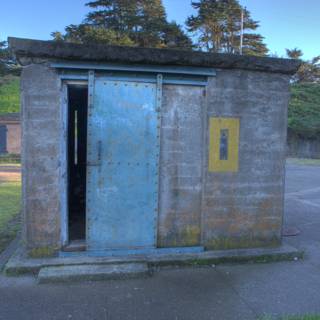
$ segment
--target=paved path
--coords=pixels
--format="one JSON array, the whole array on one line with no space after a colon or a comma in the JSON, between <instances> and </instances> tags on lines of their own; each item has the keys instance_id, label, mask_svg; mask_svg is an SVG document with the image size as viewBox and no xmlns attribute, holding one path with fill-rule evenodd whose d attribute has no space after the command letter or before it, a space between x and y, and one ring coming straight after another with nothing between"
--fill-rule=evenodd
<instances>
[{"instance_id":1,"label":"paved path","mask_svg":"<svg viewBox=\"0 0 320 320\"><path fill-rule=\"evenodd\" d=\"M7 182L17 182L21 180L21 167L17 165L4 165L0 164L0 183Z\"/></svg>"},{"instance_id":2,"label":"paved path","mask_svg":"<svg viewBox=\"0 0 320 320\"><path fill-rule=\"evenodd\" d=\"M299 236L286 239L293 245L306 249L307 255L304 261L263 264L221 266L209 268L176 270L164 270L147 279L70 284L66 285L36 285L33 277L11 278L0 277L0 320L22 319L27 320L57 319L124 320L128 319L177 320L255 320L264 313L274 315L308 313L320 313L320 167L289 165L287 169L287 193L285 225L299 227L301 232Z\"/></svg>"}]
</instances>

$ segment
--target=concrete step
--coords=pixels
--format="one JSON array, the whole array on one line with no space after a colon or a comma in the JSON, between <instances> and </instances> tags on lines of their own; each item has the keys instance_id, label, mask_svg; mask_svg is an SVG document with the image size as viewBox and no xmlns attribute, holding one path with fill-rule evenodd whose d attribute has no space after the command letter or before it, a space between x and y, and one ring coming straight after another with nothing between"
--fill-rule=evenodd
<instances>
[{"instance_id":1,"label":"concrete step","mask_svg":"<svg viewBox=\"0 0 320 320\"><path fill-rule=\"evenodd\" d=\"M106 280L123 279L142 277L145 277L149 275L149 269L147 263L123 263L119 264L97 265L75 265L51 267L44 267L40 269L38 276L38 284L63 282L86 281Z\"/></svg>"},{"instance_id":2,"label":"concrete step","mask_svg":"<svg viewBox=\"0 0 320 320\"><path fill-rule=\"evenodd\" d=\"M303 251L295 248L291 246L284 241L284 244L278 247L266 248L235 249L225 250L206 251L202 252L169 254L171 253L155 254L147 254L124 256L108 256L100 257L85 255L81 251L78 255L65 257L28 258L24 247L19 247L9 260L5 267L4 271L7 276L16 276L24 274L30 274L37 275L41 269L48 267L52 267L88 265L104 266L126 264L146 264L152 269L158 269L162 267L190 266L215 265L226 263L242 263L286 261L295 261L299 259L303 259Z\"/></svg>"}]
</instances>

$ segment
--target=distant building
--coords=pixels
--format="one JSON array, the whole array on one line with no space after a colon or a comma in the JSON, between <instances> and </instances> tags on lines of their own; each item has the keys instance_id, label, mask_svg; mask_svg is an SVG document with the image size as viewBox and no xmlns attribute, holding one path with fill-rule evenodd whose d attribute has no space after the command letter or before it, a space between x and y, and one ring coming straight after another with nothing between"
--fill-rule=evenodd
<instances>
[{"instance_id":1,"label":"distant building","mask_svg":"<svg viewBox=\"0 0 320 320\"><path fill-rule=\"evenodd\" d=\"M0 115L0 154L20 154L21 148L21 135L20 114L18 113L9 113Z\"/></svg>"}]
</instances>

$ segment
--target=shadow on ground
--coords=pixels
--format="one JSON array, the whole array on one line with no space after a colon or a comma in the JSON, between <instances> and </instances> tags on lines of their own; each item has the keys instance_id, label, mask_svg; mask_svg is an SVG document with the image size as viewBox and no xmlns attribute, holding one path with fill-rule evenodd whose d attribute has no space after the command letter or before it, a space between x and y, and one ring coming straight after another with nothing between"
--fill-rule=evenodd
<instances>
[{"instance_id":1,"label":"shadow on ground","mask_svg":"<svg viewBox=\"0 0 320 320\"><path fill-rule=\"evenodd\" d=\"M87 282L74 284L36 285L34 277L10 278L0 277L0 319L10 320L15 319L90 319L127 320L125 319L180 320L196 319L207 320L255 320L263 314L274 316L293 314L320 313L320 166L291 165L287 165L286 203L285 226L298 227L302 233L298 236L285 239L292 245L306 250L306 257L304 261L283 262L270 264L228 265L206 268L164 270L147 279L99 282Z\"/></svg>"}]
</instances>

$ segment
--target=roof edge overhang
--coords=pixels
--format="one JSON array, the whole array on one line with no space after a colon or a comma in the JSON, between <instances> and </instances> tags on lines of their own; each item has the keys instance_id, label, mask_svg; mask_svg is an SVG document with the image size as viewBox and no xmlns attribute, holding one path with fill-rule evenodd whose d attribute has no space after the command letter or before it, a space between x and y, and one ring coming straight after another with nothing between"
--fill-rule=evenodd
<instances>
[{"instance_id":1,"label":"roof edge overhang","mask_svg":"<svg viewBox=\"0 0 320 320\"><path fill-rule=\"evenodd\" d=\"M88 45L69 43L58 41L47 41L26 39L10 37L8 39L10 49L18 59L23 57L48 59L70 61L105 62L112 63L137 64L165 66L177 66L200 67L226 69L243 69L247 70L277 73L292 75L297 71L301 64L301 60L263 57L238 55L230 54L210 53L195 51L133 47L102 45Z\"/></svg>"}]
</instances>

